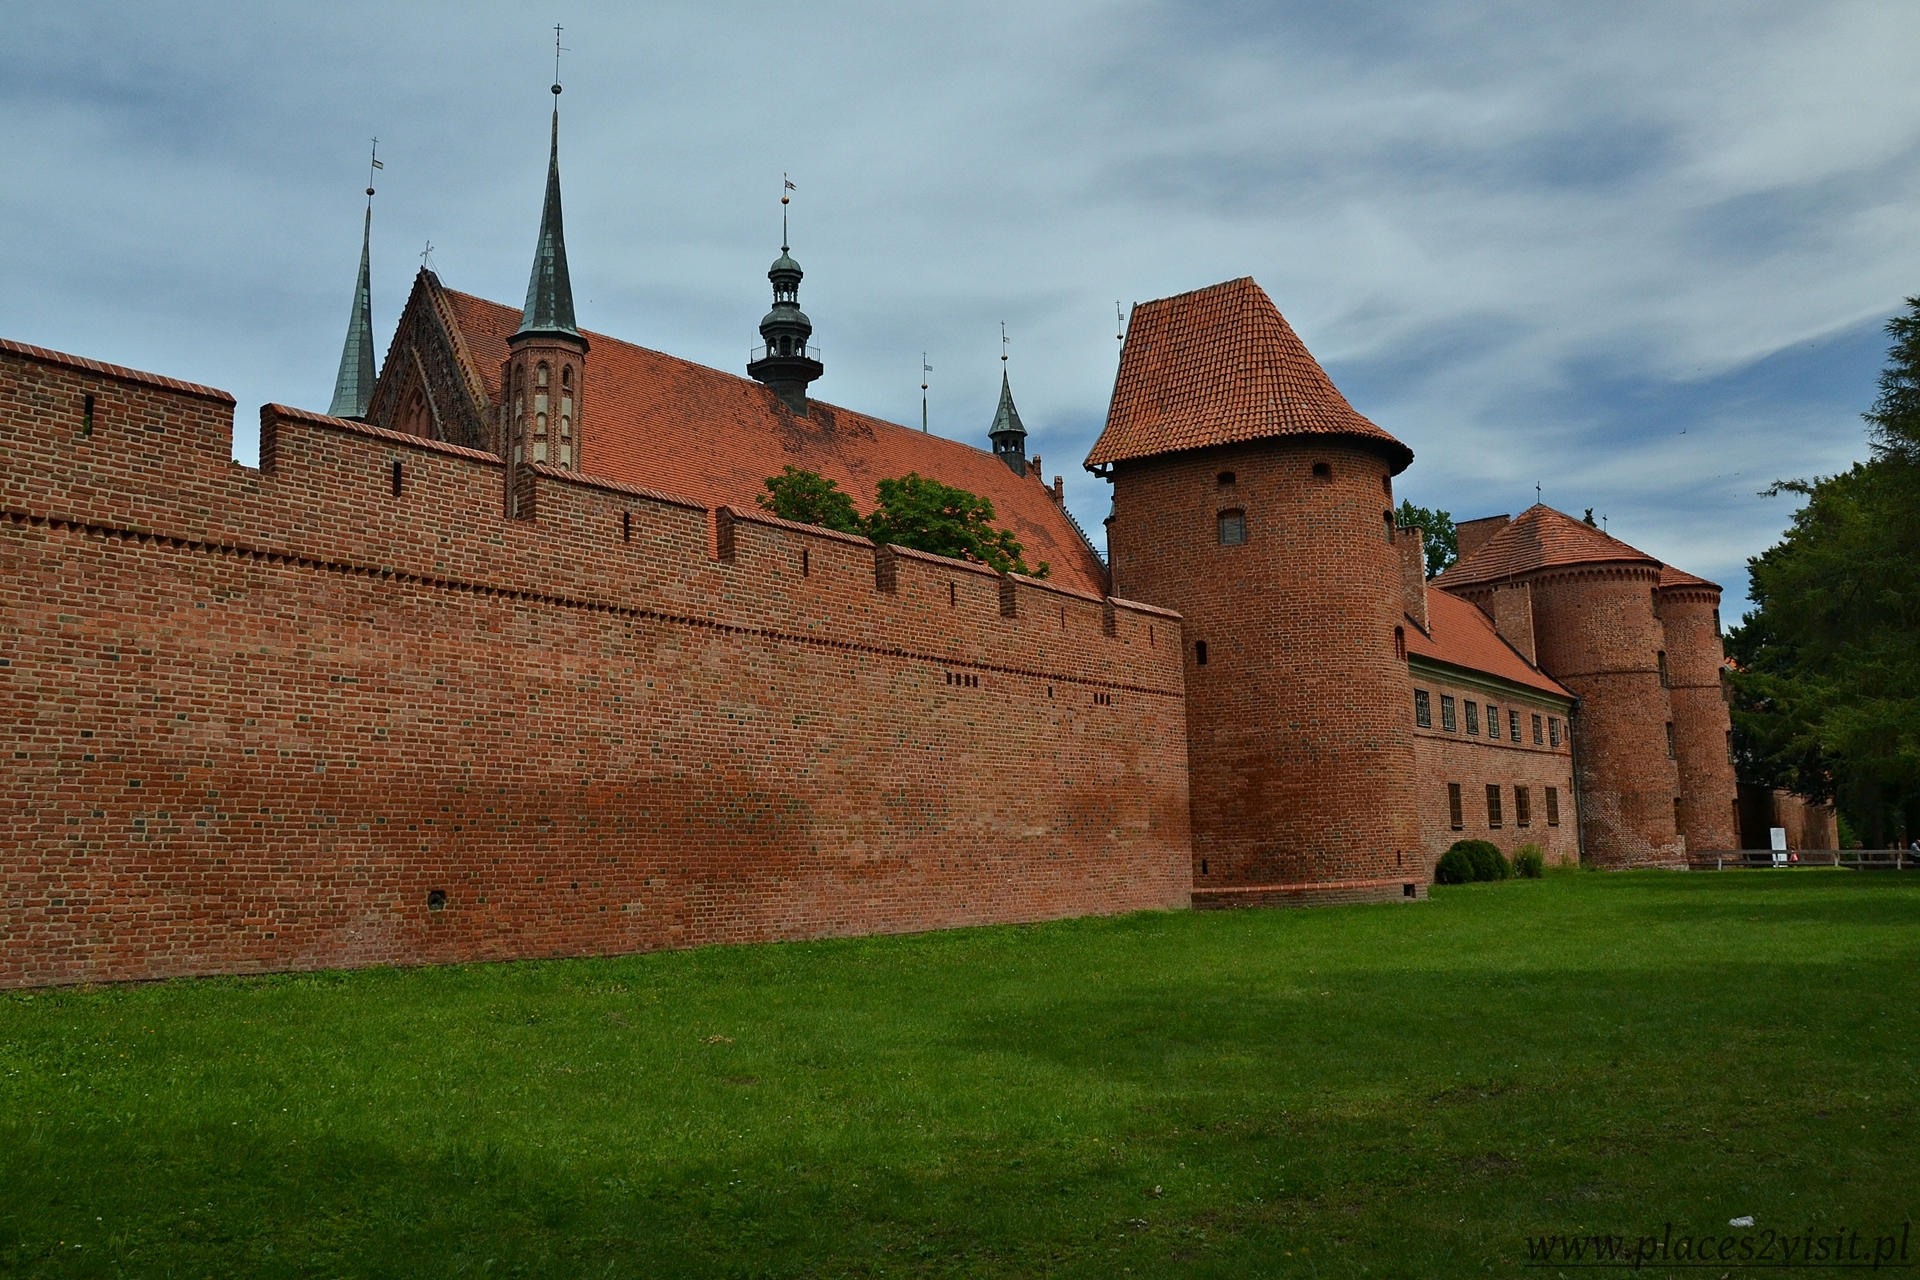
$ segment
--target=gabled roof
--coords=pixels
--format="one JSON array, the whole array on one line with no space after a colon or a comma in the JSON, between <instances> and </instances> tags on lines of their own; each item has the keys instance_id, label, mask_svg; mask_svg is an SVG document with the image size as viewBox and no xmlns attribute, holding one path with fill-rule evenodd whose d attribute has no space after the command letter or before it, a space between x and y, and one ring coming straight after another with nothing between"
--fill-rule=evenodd
<instances>
[{"instance_id":1,"label":"gabled roof","mask_svg":"<svg viewBox=\"0 0 1920 1280\"><path fill-rule=\"evenodd\" d=\"M797 416L768 388L755 381L590 332L591 346L581 404L584 472L751 513L767 479L789 464L836 480L864 512L873 509L878 480L914 472L977 493L993 502L997 523L1021 541L1028 565L1049 562L1054 583L1094 595L1105 593L1104 567L1037 475L1022 478L988 451L810 399L807 418ZM507 339L520 324L518 310L447 289L444 297L466 351L492 402L499 403L501 368L508 355Z\"/></svg>"},{"instance_id":2,"label":"gabled roof","mask_svg":"<svg viewBox=\"0 0 1920 1280\"><path fill-rule=\"evenodd\" d=\"M1351 407L1257 283L1248 277L1135 306L1130 322L1106 426L1087 461L1089 467L1210 446L1293 435L1341 436L1377 444L1391 459L1396 474L1412 461L1412 451Z\"/></svg>"},{"instance_id":3,"label":"gabled roof","mask_svg":"<svg viewBox=\"0 0 1920 1280\"><path fill-rule=\"evenodd\" d=\"M1445 589L1504 579L1546 568L1588 563L1623 562L1659 567L1660 561L1592 526L1542 504L1534 504L1471 554L1446 569L1435 581Z\"/></svg>"},{"instance_id":4,"label":"gabled roof","mask_svg":"<svg viewBox=\"0 0 1920 1280\"><path fill-rule=\"evenodd\" d=\"M1426 589L1430 634L1423 634L1416 625L1406 628L1408 654L1470 670L1569 699L1575 695L1529 662L1499 636L1489 616L1477 606L1432 586Z\"/></svg>"}]
</instances>

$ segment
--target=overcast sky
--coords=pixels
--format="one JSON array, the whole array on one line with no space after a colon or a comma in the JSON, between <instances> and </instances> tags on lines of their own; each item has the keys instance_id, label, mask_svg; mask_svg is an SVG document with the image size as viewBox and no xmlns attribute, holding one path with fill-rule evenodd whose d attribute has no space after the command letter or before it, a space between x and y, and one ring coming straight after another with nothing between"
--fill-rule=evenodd
<instances>
[{"instance_id":1,"label":"overcast sky","mask_svg":"<svg viewBox=\"0 0 1920 1280\"><path fill-rule=\"evenodd\" d=\"M382 354L425 243L448 286L518 305L524 293L542 195L554 22L566 25L561 146L570 264L582 326L739 372L767 302L783 171L797 183L792 240L826 367L820 398L917 425L922 351L929 353L933 430L983 446L997 395L1001 321L1028 440L1088 528L1099 530L1109 491L1080 467L1103 419L1117 360L1114 307L1247 275L1257 278L1356 407L1416 450L1399 492L1463 519L1523 509L1535 496L1576 515L1590 505L1628 542L1727 585L1729 616L1743 609L1746 559L1776 540L1793 508L1755 494L1775 478L1831 472L1867 455L1861 420L1887 345L1880 327L1920 283L1920 4L1884 3L1331 4L683 5L90 4L11 6L0 54L0 232L9 251L0 335L223 387L241 400L235 454L252 462L260 402L326 409L349 309L370 136L386 163L375 202L373 309Z\"/></svg>"}]
</instances>

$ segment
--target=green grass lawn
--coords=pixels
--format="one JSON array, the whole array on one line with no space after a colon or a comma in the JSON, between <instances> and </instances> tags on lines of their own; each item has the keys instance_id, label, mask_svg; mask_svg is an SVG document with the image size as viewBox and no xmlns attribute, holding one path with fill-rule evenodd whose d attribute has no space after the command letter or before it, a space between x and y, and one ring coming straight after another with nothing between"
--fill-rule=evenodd
<instances>
[{"instance_id":1,"label":"green grass lawn","mask_svg":"<svg viewBox=\"0 0 1920 1280\"><path fill-rule=\"evenodd\" d=\"M1804 871L1583 875L1438 889L1428 904L1124 917L902 937L665 953L619 959L342 973L0 995L0 1274L30 1276L1469 1276L1560 1273L1526 1267L1528 1234L1730 1234L1729 1219L1754 1214L1757 1231L1899 1231L1916 1206L1920 1033L1920 877Z\"/></svg>"}]
</instances>

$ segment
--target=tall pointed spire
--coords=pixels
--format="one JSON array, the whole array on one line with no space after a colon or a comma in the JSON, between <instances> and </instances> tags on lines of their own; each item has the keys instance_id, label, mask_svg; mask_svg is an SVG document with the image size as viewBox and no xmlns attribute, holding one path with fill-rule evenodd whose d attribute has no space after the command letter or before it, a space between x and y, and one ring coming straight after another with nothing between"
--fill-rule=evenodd
<instances>
[{"instance_id":1,"label":"tall pointed spire","mask_svg":"<svg viewBox=\"0 0 1920 1280\"><path fill-rule=\"evenodd\" d=\"M368 201L363 223L363 243L356 289L332 399L328 412L330 416L355 420L365 420L377 375L370 314L370 236L371 202L375 190L371 184L371 170L383 167L377 159L377 139L374 157L371 162Z\"/></svg>"},{"instance_id":2,"label":"tall pointed spire","mask_svg":"<svg viewBox=\"0 0 1920 1280\"><path fill-rule=\"evenodd\" d=\"M1002 350L1003 375L1000 399L989 433L995 454L1018 475L1024 478L1028 467L1025 451L1026 433L1012 398L1006 367L1008 339L1002 323Z\"/></svg>"},{"instance_id":3,"label":"tall pointed spire","mask_svg":"<svg viewBox=\"0 0 1920 1280\"><path fill-rule=\"evenodd\" d=\"M561 193L557 153L558 112L557 101L562 87L557 82L551 87L555 98L551 129L550 160L541 225L519 333L546 332L577 333L563 234Z\"/></svg>"}]
</instances>

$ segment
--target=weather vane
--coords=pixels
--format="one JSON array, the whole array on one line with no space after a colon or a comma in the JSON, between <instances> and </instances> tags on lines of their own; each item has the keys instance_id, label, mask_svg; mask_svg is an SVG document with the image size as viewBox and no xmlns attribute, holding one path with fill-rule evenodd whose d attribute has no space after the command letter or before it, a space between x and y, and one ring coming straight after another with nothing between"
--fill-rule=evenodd
<instances>
[{"instance_id":1,"label":"weather vane","mask_svg":"<svg viewBox=\"0 0 1920 1280\"><path fill-rule=\"evenodd\" d=\"M1005 322L1001 322L1000 325L1002 332L1002 343L1003 349L1001 357L1004 366L1008 359L1008 346L1009 340L1006 333L1006 327Z\"/></svg>"},{"instance_id":2,"label":"weather vane","mask_svg":"<svg viewBox=\"0 0 1920 1280\"><path fill-rule=\"evenodd\" d=\"M1124 315L1121 302L1116 299L1116 340L1124 343Z\"/></svg>"},{"instance_id":3,"label":"weather vane","mask_svg":"<svg viewBox=\"0 0 1920 1280\"><path fill-rule=\"evenodd\" d=\"M374 171L383 169L385 165L377 159L377 148L378 140L376 136L372 141L369 177L369 184L366 190L366 194L369 198L369 204L372 197L375 193L373 182Z\"/></svg>"},{"instance_id":4,"label":"weather vane","mask_svg":"<svg viewBox=\"0 0 1920 1280\"><path fill-rule=\"evenodd\" d=\"M927 353L923 351L922 365L923 379L922 385L923 399L923 433L928 433L928 411L927 404L928 376L933 368L927 362Z\"/></svg>"},{"instance_id":5,"label":"weather vane","mask_svg":"<svg viewBox=\"0 0 1920 1280\"><path fill-rule=\"evenodd\" d=\"M783 187L781 199L782 209L782 249L784 254L789 249L788 240L787 207L790 203L790 197L787 193L797 191L796 185L791 182L787 174L783 171Z\"/></svg>"},{"instance_id":6,"label":"weather vane","mask_svg":"<svg viewBox=\"0 0 1920 1280\"><path fill-rule=\"evenodd\" d=\"M551 91L556 96L562 92L562 87L560 83L560 65L562 49L561 40L562 27L557 23L554 28L556 34L555 43L555 68L554 81Z\"/></svg>"}]
</instances>

